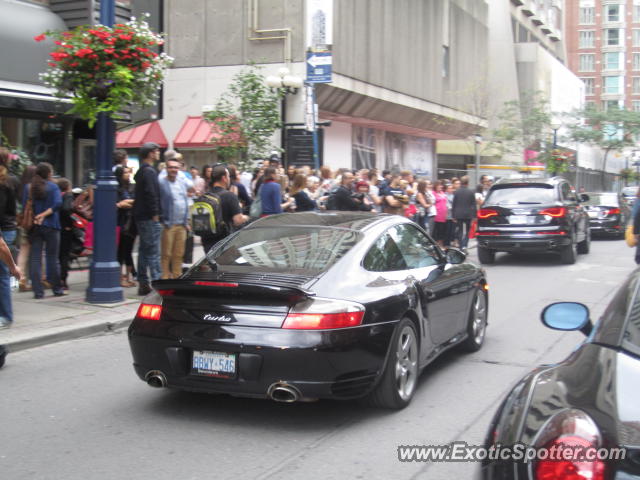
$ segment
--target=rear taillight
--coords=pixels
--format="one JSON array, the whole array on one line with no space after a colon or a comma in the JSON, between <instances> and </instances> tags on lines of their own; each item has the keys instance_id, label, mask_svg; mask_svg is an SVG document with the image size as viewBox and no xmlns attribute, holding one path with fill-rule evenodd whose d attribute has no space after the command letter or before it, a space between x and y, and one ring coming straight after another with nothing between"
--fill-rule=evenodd
<instances>
[{"instance_id":1,"label":"rear taillight","mask_svg":"<svg viewBox=\"0 0 640 480\"><path fill-rule=\"evenodd\" d=\"M608 210L607 215L608 216L616 215L617 214L619 215L621 212L619 208L612 208Z\"/></svg>"},{"instance_id":2,"label":"rear taillight","mask_svg":"<svg viewBox=\"0 0 640 480\"><path fill-rule=\"evenodd\" d=\"M353 327L361 325L365 312L365 308L360 304L353 302L338 300L319 298L309 298L293 307L288 314L283 323L282 329L301 329L308 330L335 329Z\"/></svg>"},{"instance_id":3,"label":"rear taillight","mask_svg":"<svg viewBox=\"0 0 640 480\"><path fill-rule=\"evenodd\" d=\"M560 217L562 217L566 215L566 208L562 207L552 207L540 211L538 215L545 215L550 216L555 218Z\"/></svg>"},{"instance_id":4,"label":"rear taillight","mask_svg":"<svg viewBox=\"0 0 640 480\"><path fill-rule=\"evenodd\" d=\"M143 299L135 316L142 319L156 321L160 319L162 314L162 297L159 292L154 291ZM172 290L170 294L174 294ZM169 292L168 290L163 292Z\"/></svg>"},{"instance_id":5,"label":"rear taillight","mask_svg":"<svg viewBox=\"0 0 640 480\"><path fill-rule=\"evenodd\" d=\"M480 219L485 219L489 218L493 216L498 216L498 212L494 209L486 208L482 208L478 210L477 214L477 218Z\"/></svg>"},{"instance_id":6,"label":"rear taillight","mask_svg":"<svg viewBox=\"0 0 640 480\"><path fill-rule=\"evenodd\" d=\"M567 232L565 231L538 231L535 233L542 235L567 235Z\"/></svg>"},{"instance_id":7,"label":"rear taillight","mask_svg":"<svg viewBox=\"0 0 640 480\"><path fill-rule=\"evenodd\" d=\"M495 236L500 235L500 232L496 232L494 231L492 232L476 232L476 236Z\"/></svg>"},{"instance_id":8,"label":"rear taillight","mask_svg":"<svg viewBox=\"0 0 640 480\"><path fill-rule=\"evenodd\" d=\"M593 420L581 410L566 410L555 416L543 427L535 443L538 449L543 448L548 454L541 458L546 458L537 461L534 466L535 480L605 480L605 463L595 454L601 445L601 435Z\"/></svg>"}]
</instances>

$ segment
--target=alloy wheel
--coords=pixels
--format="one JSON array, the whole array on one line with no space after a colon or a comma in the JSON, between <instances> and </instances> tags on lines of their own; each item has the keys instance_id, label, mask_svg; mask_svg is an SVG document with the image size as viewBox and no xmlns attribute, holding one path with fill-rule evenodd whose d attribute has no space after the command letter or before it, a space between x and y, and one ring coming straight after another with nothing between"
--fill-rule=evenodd
<instances>
[{"instance_id":1,"label":"alloy wheel","mask_svg":"<svg viewBox=\"0 0 640 480\"><path fill-rule=\"evenodd\" d=\"M474 304L472 329L474 341L479 345L483 342L486 330L486 316L487 318L486 299L483 292L477 292Z\"/></svg>"},{"instance_id":2,"label":"alloy wheel","mask_svg":"<svg viewBox=\"0 0 640 480\"><path fill-rule=\"evenodd\" d=\"M404 400L410 399L416 384L418 371L418 345L414 330L409 326L405 326L402 330L398 338L396 354L397 362L396 360L395 376L398 395Z\"/></svg>"}]
</instances>

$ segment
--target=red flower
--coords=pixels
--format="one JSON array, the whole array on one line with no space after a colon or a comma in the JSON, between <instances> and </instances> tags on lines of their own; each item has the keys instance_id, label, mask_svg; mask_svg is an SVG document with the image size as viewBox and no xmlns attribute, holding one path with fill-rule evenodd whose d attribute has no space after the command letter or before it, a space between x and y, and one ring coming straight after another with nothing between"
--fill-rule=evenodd
<instances>
[{"instance_id":1,"label":"red flower","mask_svg":"<svg viewBox=\"0 0 640 480\"><path fill-rule=\"evenodd\" d=\"M151 65L151 63L147 62L143 62L142 65L142 69L146 69L150 67Z\"/></svg>"},{"instance_id":2,"label":"red flower","mask_svg":"<svg viewBox=\"0 0 640 480\"><path fill-rule=\"evenodd\" d=\"M112 62L108 61L104 63L106 64L104 65L108 66L112 66L113 64Z\"/></svg>"},{"instance_id":3,"label":"red flower","mask_svg":"<svg viewBox=\"0 0 640 480\"><path fill-rule=\"evenodd\" d=\"M73 62L68 65L71 67L76 67L80 64L77 62Z\"/></svg>"},{"instance_id":4,"label":"red flower","mask_svg":"<svg viewBox=\"0 0 640 480\"><path fill-rule=\"evenodd\" d=\"M120 34L118 37L123 40L127 40L127 41L132 39L132 35L130 35Z\"/></svg>"},{"instance_id":5,"label":"red flower","mask_svg":"<svg viewBox=\"0 0 640 480\"><path fill-rule=\"evenodd\" d=\"M93 53L93 50L89 48L85 48L83 49L79 49L79 50L75 52L75 55L80 58L83 58L88 55Z\"/></svg>"},{"instance_id":6,"label":"red flower","mask_svg":"<svg viewBox=\"0 0 640 480\"><path fill-rule=\"evenodd\" d=\"M136 47L136 49L140 52L148 52L149 50L149 49L141 47Z\"/></svg>"},{"instance_id":7,"label":"red flower","mask_svg":"<svg viewBox=\"0 0 640 480\"><path fill-rule=\"evenodd\" d=\"M104 52L110 55L114 53L115 50L110 48L106 48L105 47Z\"/></svg>"},{"instance_id":8,"label":"red flower","mask_svg":"<svg viewBox=\"0 0 640 480\"><path fill-rule=\"evenodd\" d=\"M60 45L61 47L62 43L62 42L58 40L54 41L54 42L56 45Z\"/></svg>"},{"instance_id":9,"label":"red flower","mask_svg":"<svg viewBox=\"0 0 640 480\"><path fill-rule=\"evenodd\" d=\"M68 44L63 44L62 47L70 49L73 49L74 47L72 45Z\"/></svg>"},{"instance_id":10,"label":"red flower","mask_svg":"<svg viewBox=\"0 0 640 480\"><path fill-rule=\"evenodd\" d=\"M70 56L69 55L69 54L62 52L54 52L50 53L50 55L55 61L59 62L65 58Z\"/></svg>"},{"instance_id":11,"label":"red flower","mask_svg":"<svg viewBox=\"0 0 640 480\"><path fill-rule=\"evenodd\" d=\"M121 53L126 54L127 54L129 53L129 49L123 49L122 48Z\"/></svg>"},{"instance_id":12,"label":"red flower","mask_svg":"<svg viewBox=\"0 0 640 480\"><path fill-rule=\"evenodd\" d=\"M56 67L57 65L56 63L52 62L48 62L48 65L52 67Z\"/></svg>"},{"instance_id":13,"label":"red flower","mask_svg":"<svg viewBox=\"0 0 640 480\"><path fill-rule=\"evenodd\" d=\"M44 34L40 34L40 35L33 37L36 42L41 42L45 40L46 39L46 35Z\"/></svg>"}]
</instances>

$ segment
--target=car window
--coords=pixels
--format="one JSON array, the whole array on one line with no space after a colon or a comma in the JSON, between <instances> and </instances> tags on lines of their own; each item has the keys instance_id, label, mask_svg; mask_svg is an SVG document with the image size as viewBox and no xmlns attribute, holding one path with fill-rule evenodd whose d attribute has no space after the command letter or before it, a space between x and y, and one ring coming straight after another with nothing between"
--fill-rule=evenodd
<instances>
[{"instance_id":1,"label":"car window","mask_svg":"<svg viewBox=\"0 0 640 480\"><path fill-rule=\"evenodd\" d=\"M523 185L504 187L495 189L490 192L485 202L485 205L507 205L530 204L541 204L552 203L555 199L555 194L552 186L530 185Z\"/></svg>"},{"instance_id":2,"label":"car window","mask_svg":"<svg viewBox=\"0 0 640 480\"><path fill-rule=\"evenodd\" d=\"M411 269L422 268L439 264L440 258L437 248L429 238L416 227L410 224L404 224L393 227L389 232L394 241L398 246L406 264L406 269Z\"/></svg>"},{"instance_id":3,"label":"car window","mask_svg":"<svg viewBox=\"0 0 640 480\"><path fill-rule=\"evenodd\" d=\"M407 266L403 256L397 244L388 232L380 236L364 257L363 265L366 270L377 272L405 270Z\"/></svg>"},{"instance_id":4,"label":"car window","mask_svg":"<svg viewBox=\"0 0 640 480\"><path fill-rule=\"evenodd\" d=\"M593 194L589 194L589 200L584 204L591 206L618 206L618 198L616 194L599 194L595 193Z\"/></svg>"},{"instance_id":5,"label":"car window","mask_svg":"<svg viewBox=\"0 0 640 480\"><path fill-rule=\"evenodd\" d=\"M211 249L206 256L193 267L192 271L207 270L212 260L215 264L248 268L260 268L261 270L294 271L313 274L325 271L347 253L362 237L361 233L351 230L325 227L289 226L270 227L243 229L235 236Z\"/></svg>"},{"instance_id":6,"label":"car window","mask_svg":"<svg viewBox=\"0 0 640 480\"><path fill-rule=\"evenodd\" d=\"M636 291L634 300L631 305L622 341L622 347L627 350L637 355L640 355L640 292ZM632 282L633 286L637 288L637 282Z\"/></svg>"},{"instance_id":7,"label":"car window","mask_svg":"<svg viewBox=\"0 0 640 480\"><path fill-rule=\"evenodd\" d=\"M560 187L562 199L565 201L573 202L577 202L577 199L569 184L567 183L561 183Z\"/></svg>"}]
</instances>

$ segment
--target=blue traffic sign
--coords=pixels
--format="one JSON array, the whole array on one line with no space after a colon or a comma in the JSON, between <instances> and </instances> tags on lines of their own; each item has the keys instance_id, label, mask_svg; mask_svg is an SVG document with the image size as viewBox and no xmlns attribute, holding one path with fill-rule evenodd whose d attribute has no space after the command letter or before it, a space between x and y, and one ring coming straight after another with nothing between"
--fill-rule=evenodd
<instances>
[{"instance_id":1,"label":"blue traffic sign","mask_svg":"<svg viewBox=\"0 0 640 480\"><path fill-rule=\"evenodd\" d=\"M307 70L307 76L306 81L309 83L331 83L332 79L332 52L307 52L306 60Z\"/></svg>"}]
</instances>

